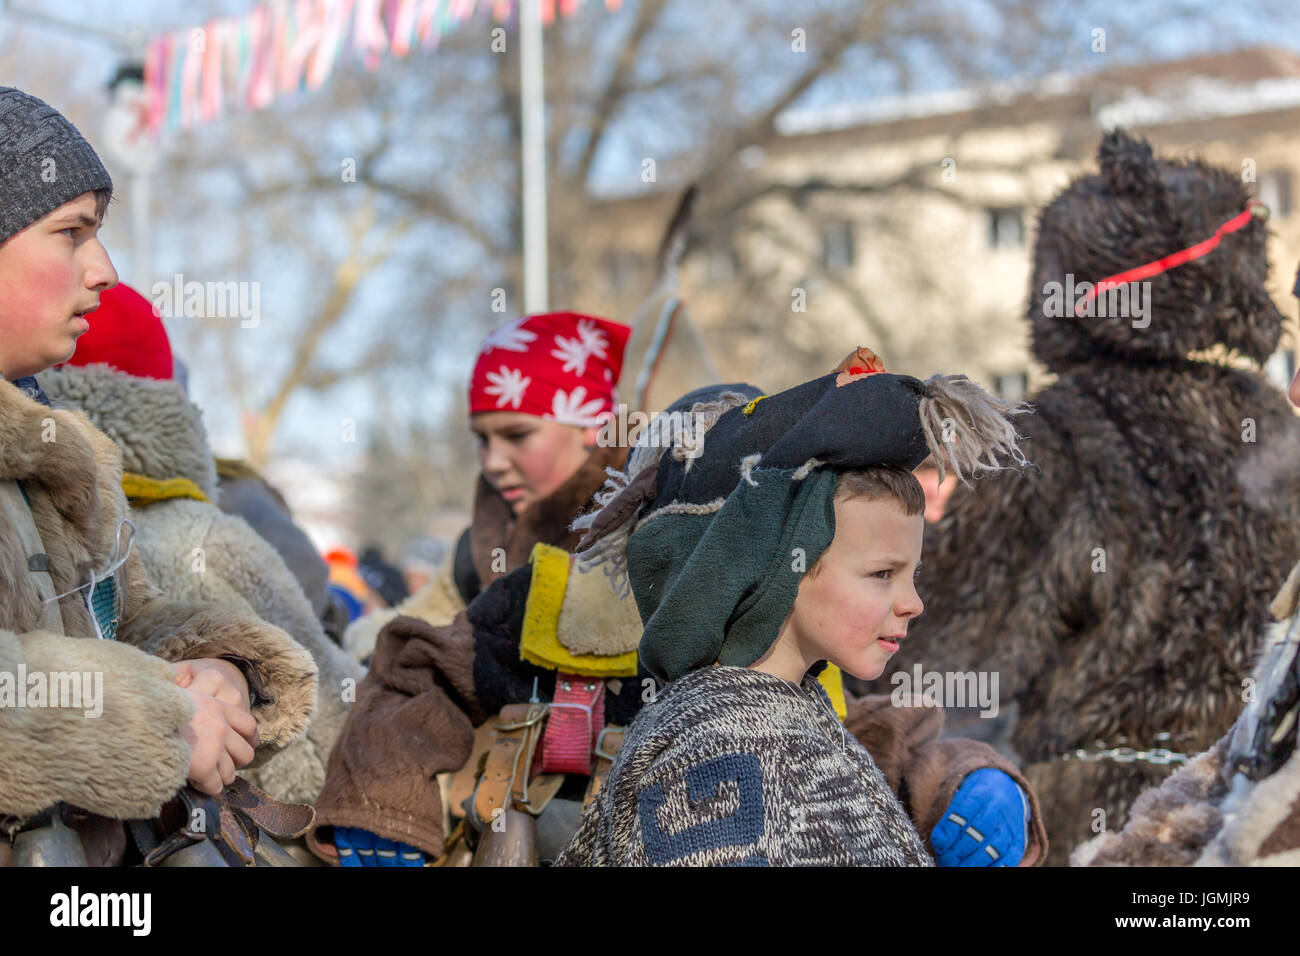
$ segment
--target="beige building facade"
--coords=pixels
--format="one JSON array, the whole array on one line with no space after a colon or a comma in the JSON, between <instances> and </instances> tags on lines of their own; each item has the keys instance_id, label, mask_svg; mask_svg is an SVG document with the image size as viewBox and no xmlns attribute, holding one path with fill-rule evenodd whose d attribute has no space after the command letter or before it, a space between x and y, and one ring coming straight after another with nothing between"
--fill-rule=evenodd
<instances>
[{"instance_id":1,"label":"beige building facade","mask_svg":"<svg viewBox=\"0 0 1300 956\"><path fill-rule=\"evenodd\" d=\"M1241 171L1270 209L1270 288L1289 328L1267 371L1280 386L1289 381L1300 345L1292 287L1300 257L1300 214L1295 207L1300 179L1300 55L1268 49L1071 76L1047 77L1030 87L1011 85L977 93L961 91L782 116L777 137L742 154L738 174L725 195L702 196L679 286L697 334L675 329L661 362L662 376L698 377L700 349L721 380L747 380L773 391L829 368L856 344L870 345L884 357L890 370L920 375L960 370L1010 398L1026 394L1049 380L1029 355L1025 314L1036 214L1076 174L1095 169L1095 150L1104 131L1118 125L1149 138L1159 155L1194 155ZM578 307L630 320L654 283L653 254L683 183L605 202L584 237ZM662 394L703 383L682 379ZM737 196L756 196L731 214ZM628 367L627 387L639 369Z\"/></svg>"}]
</instances>

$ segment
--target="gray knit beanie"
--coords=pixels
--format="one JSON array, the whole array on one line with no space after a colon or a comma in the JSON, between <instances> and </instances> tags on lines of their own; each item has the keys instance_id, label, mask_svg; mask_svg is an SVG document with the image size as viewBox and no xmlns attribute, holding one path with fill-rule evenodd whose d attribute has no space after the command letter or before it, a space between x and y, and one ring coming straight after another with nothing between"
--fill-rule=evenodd
<instances>
[{"instance_id":1,"label":"gray knit beanie","mask_svg":"<svg viewBox=\"0 0 1300 956\"><path fill-rule=\"evenodd\" d=\"M63 115L41 100L14 88L0 86L0 243L4 241L67 202L89 191L112 190L111 178L92 147Z\"/></svg>"}]
</instances>

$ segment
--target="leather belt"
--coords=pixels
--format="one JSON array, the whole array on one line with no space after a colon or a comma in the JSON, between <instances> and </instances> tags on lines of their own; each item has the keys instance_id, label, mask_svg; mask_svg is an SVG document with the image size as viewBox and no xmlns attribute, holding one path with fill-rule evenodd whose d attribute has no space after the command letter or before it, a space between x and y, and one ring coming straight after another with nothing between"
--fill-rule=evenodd
<instances>
[{"instance_id":1,"label":"leather belt","mask_svg":"<svg viewBox=\"0 0 1300 956\"><path fill-rule=\"evenodd\" d=\"M483 771L474 791L471 803L471 821L480 832L492 823L499 811L503 813L512 797L527 801L527 786L531 773L534 753L548 709L545 703L511 704L503 708L495 728L495 740L488 749Z\"/></svg>"},{"instance_id":2,"label":"leather belt","mask_svg":"<svg viewBox=\"0 0 1300 956\"><path fill-rule=\"evenodd\" d=\"M253 866L262 830L276 838L289 839L303 835L315 820L315 811L310 805L285 803L270 796L241 777L215 798L186 785L164 809L158 821L134 820L128 822L128 829L147 866L158 866L181 851L208 840L218 852L206 855L204 865ZM175 830L164 836L159 836L158 827L179 824Z\"/></svg>"}]
</instances>

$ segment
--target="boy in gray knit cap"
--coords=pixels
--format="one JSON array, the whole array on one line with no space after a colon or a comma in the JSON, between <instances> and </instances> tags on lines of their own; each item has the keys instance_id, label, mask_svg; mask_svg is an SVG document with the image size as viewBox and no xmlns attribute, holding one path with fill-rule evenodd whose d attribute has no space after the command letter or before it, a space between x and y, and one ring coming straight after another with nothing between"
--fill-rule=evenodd
<instances>
[{"instance_id":1,"label":"boy in gray knit cap","mask_svg":"<svg viewBox=\"0 0 1300 956\"><path fill-rule=\"evenodd\" d=\"M921 556L924 494L911 472L930 453L960 477L1001 468L1006 457L1024 463L1008 415L1022 410L988 395L962 377L935 376L927 382L886 373L869 350L858 350L833 373L777 395L692 410L715 420L702 438L658 455L638 447L626 473L602 497L583 547L587 564L601 564L633 590L644 625L639 658L668 688L638 714L600 791L558 865L820 865L931 866L924 841L869 752L839 723L815 675L829 662L862 679L876 679L923 607L912 580ZM1031 865L1045 855L1045 834L1037 827L1025 832L1032 797L1004 771L970 772L970 818L954 814L946 796L925 829L935 847L964 839L970 846L966 865Z\"/></svg>"},{"instance_id":2,"label":"boy in gray knit cap","mask_svg":"<svg viewBox=\"0 0 1300 956\"><path fill-rule=\"evenodd\" d=\"M77 337L90 327L84 316L97 306L99 293L117 284L117 274L97 234L113 188L111 179L91 146L57 110L18 89L0 87L0 254L0 285L6 292L0 303L0 375L37 396L34 382L27 377L72 357Z\"/></svg>"},{"instance_id":3,"label":"boy in gray knit cap","mask_svg":"<svg viewBox=\"0 0 1300 956\"><path fill-rule=\"evenodd\" d=\"M0 86L0 583L0 827L0 864L23 863L115 865L123 861L126 845L121 820L153 818L186 782L213 796L235 781L236 770L283 747L305 728L314 701L315 667L309 655L281 630L248 615L206 603L173 601L152 584L133 544L119 450L78 411L52 408L32 376L71 357L101 297L119 278L98 235L113 183L91 146L57 110L22 91ZM94 678L71 703L59 696L68 676ZM69 837L68 825L80 830L80 840Z\"/></svg>"}]
</instances>

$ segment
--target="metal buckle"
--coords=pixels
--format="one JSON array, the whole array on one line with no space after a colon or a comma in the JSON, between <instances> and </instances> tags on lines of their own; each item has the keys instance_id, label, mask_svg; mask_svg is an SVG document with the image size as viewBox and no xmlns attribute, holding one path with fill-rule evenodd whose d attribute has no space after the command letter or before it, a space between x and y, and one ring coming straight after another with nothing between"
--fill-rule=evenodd
<instances>
[{"instance_id":1,"label":"metal buckle","mask_svg":"<svg viewBox=\"0 0 1300 956\"><path fill-rule=\"evenodd\" d=\"M496 724L496 729L506 732L524 729L532 726L536 724L546 717L549 712L549 705L543 704L539 704L536 711L530 709L529 714L523 721L512 724Z\"/></svg>"},{"instance_id":2,"label":"metal buckle","mask_svg":"<svg viewBox=\"0 0 1300 956\"><path fill-rule=\"evenodd\" d=\"M593 752L595 756L608 760L612 762L616 759L616 754L610 754L604 750L604 743L606 734L612 730L617 732L624 733L627 729L619 726L607 724L599 733Z\"/></svg>"}]
</instances>

